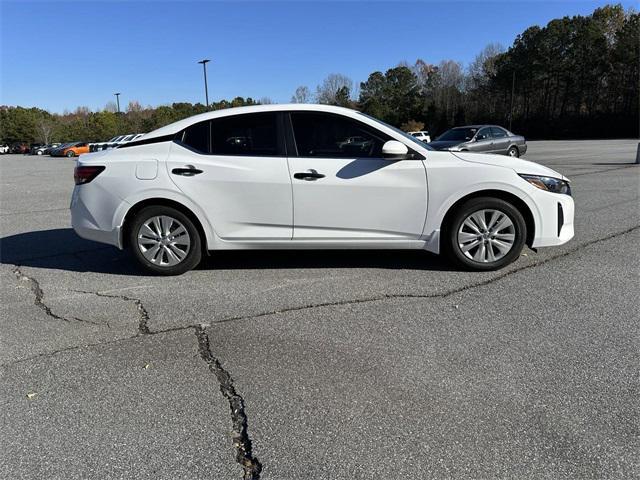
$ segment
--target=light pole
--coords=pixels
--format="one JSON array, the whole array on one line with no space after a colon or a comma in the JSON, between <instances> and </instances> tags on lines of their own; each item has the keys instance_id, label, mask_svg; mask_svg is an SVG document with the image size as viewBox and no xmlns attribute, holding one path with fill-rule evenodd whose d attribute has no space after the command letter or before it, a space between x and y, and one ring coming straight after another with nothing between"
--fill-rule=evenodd
<instances>
[{"instance_id":1,"label":"light pole","mask_svg":"<svg viewBox=\"0 0 640 480\"><path fill-rule=\"evenodd\" d=\"M209 107L208 92L207 78L206 65L211 60L207 59L203 59L203 60L196 62L203 65L204 77L205 90L206 104L207 108Z\"/></svg>"},{"instance_id":2,"label":"light pole","mask_svg":"<svg viewBox=\"0 0 640 480\"><path fill-rule=\"evenodd\" d=\"M119 114L120 112L119 97L121 93L119 92L113 94L116 96L117 106L117 113Z\"/></svg>"},{"instance_id":3,"label":"light pole","mask_svg":"<svg viewBox=\"0 0 640 480\"><path fill-rule=\"evenodd\" d=\"M509 123L509 129L511 132L512 128L513 110L514 101L515 85L515 69L512 74L512 81L511 102L510 110Z\"/></svg>"}]
</instances>

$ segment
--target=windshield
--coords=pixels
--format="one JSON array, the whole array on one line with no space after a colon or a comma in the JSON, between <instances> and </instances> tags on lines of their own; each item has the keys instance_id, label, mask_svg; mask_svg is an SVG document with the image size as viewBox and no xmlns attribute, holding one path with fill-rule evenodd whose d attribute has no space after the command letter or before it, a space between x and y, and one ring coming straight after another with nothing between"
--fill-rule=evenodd
<instances>
[{"instance_id":1,"label":"windshield","mask_svg":"<svg viewBox=\"0 0 640 480\"><path fill-rule=\"evenodd\" d=\"M357 112L360 114L381 124L399 134L414 144L424 149L431 150L435 150L427 144L423 142L403 131L399 129L380 120L362 112Z\"/></svg>"},{"instance_id":2,"label":"windshield","mask_svg":"<svg viewBox=\"0 0 640 480\"><path fill-rule=\"evenodd\" d=\"M449 130L443 134L439 138L438 136L438 141L468 141L472 139L476 133L478 129L474 128L462 127L464 128L456 128Z\"/></svg>"}]
</instances>

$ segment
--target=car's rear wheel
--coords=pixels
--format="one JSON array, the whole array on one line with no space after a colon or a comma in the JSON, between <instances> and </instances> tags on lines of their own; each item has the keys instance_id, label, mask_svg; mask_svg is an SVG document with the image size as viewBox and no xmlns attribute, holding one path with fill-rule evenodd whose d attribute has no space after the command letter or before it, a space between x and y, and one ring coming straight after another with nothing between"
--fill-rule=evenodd
<instances>
[{"instance_id":1,"label":"car's rear wheel","mask_svg":"<svg viewBox=\"0 0 640 480\"><path fill-rule=\"evenodd\" d=\"M517 147L515 146L511 146L508 151L508 155L511 157L519 158L519 151Z\"/></svg>"},{"instance_id":2,"label":"car's rear wheel","mask_svg":"<svg viewBox=\"0 0 640 480\"><path fill-rule=\"evenodd\" d=\"M186 272L196 267L201 260L202 250L200 234L191 219L177 209L165 206L150 206L142 209L134 217L128 231L128 239L131 250L138 262L148 271L162 275L178 275Z\"/></svg>"},{"instance_id":3,"label":"car's rear wheel","mask_svg":"<svg viewBox=\"0 0 640 480\"><path fill-rule=\"evenodd\" d=\"M75 156L75 152L73 151L68 151L66 154L66 156L70 158Z\"/></svg>"},{"instance_id":4,"label":"car's rear wheel","mask_svg":"<svg viewBox=\"0 0 640 480\"><path fill-rule=\"evenodd\" d=\"M476 270L493 270L501 268L516 260L520 255L527 236L525 220L519 210L509 203L500 199L488 197L478 197L465 202L454 214L445 230L445 249L454 262L465 268Z\"/></svg>"}]
</instances>

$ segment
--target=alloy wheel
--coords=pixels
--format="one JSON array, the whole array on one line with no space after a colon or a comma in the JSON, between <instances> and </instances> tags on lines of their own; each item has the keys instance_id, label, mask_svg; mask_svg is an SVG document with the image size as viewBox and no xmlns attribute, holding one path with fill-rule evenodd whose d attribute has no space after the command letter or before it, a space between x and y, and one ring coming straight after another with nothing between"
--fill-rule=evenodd
<instances>
[{"instance_id":1,"label":"alloy wheel","mask_svg":"<svg viewBox=\"0 0 640 480\"><path fill-rule=\"evenodd\" d=\"M137 238L138 248L146 259L153 264L164 267L169 267L174 266L182 262L188 255L191 245L191 239L187 230L183 224L170 216L163 215L161 216L154 216L143 222L138 231Z\"/></svg>"},{"instance_id":2,"label":"alloy wheel","mask_svg":"<svg viewBox=\"0 0 640 480\"><path fill-rule=\"evenodd\" d=\"M504 212L493 209L482 209L471 214L462 222L457 235L458 245L462 253L471 260L482 263L491 263L502 259L513 247L516 237L516 231L513 221Z\"/></svg>"}]
</instances>

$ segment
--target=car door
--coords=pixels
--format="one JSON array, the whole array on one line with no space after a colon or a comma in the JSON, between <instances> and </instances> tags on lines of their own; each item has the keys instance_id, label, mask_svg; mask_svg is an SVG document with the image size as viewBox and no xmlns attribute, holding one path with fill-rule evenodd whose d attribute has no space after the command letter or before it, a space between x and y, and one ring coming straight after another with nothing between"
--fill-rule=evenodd
<instances>
[{"instance_id":1,"label":"car door","mask_svg":"<svg viewBox=\"0 0 640 480\"><path fill-rule=\"evenodd\" d=\"M507 154L510 144L509 136L506 131L499 127L491 127L491 131L492 133L494 146L493 149L494 152L500 154Z\"/></svg>"},{"instance_id":2,"label":"car door","mask_svg":"<svg viewBox=\"0 0 640 480\"><path fill-rule=\"evenodd\" d=\"M483 127L478 131L474 137L475 141L468 144L469 151L477 152L482 153L493 153L493 139L490 127Z\"/></svg>"},{"instance_id":3,"label":"car door","mask_svg":"<svg viewBox=\"0 0 640 480\"><path fill-rule=\"evenodd\" d=\"M300 112L290 113L288 158L292 182L294 206L294 240L397 240L418 239L422 233L427 210L427 184L425 167L421 159L395 161L381 158L382 145L392 137L364 123L342 115L319 112Z\"/></svg>"},{"instance_id":4,"label":"car door","mask_svg":"<svg viewBox=\"0 0 640 480\"><path fill-rule=\"evenodd\" d=\"M167 163L168 175L181 190L204 210L218 237L232 241L291 240L293 215L291 183L284 147L280 117L277 112L268 112L228 116L198 123L189 127L182 132L172 146Z\"/></svg>"}]
</instances>

